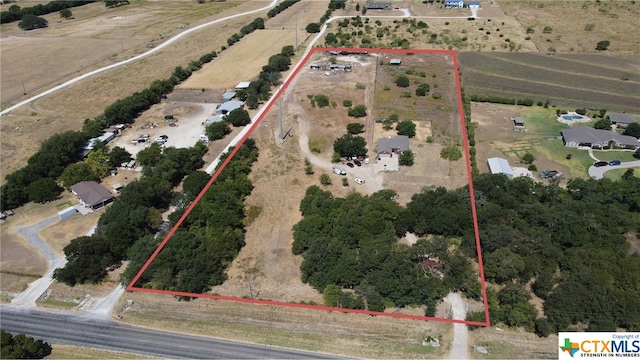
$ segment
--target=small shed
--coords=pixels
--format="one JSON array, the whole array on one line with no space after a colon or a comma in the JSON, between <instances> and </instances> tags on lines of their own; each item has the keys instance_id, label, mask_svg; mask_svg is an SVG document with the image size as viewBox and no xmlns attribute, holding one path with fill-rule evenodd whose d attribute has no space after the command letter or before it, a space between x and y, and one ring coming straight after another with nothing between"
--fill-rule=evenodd
<instances>
[{"instance_id":1,"label":"small shed","mask_svg":"<svg viewBox=\"0 0 640 360\"><path fill-rule=\"evenodd\" d=\"M248 89L250 82L246 81L248 82L241 82L236 85L235 89L237 90Z\"/></svg>"},{"instance_id":2,"label":"small shed","mask_svg":"<svg viewBox=\"0 0 640 360\"><path fill-rule=\"evenodd\" d=\"M76 208L73 206L71 206L67 208L63 210L62 210L57 213L60 220L65 220L76 214L78 212Z\"/></svg>"},{"instance_id":3,"label":"small shed","mask_svg":"<svg viewBox=\"0 0 640 360\"><path fill-rule=\"evenodd\" d=\"M206 126L210 125L214 123L220 122L224 120L224 115L219 114L219 115L212 116L206 119L203 125Z\"/></svg>"},{"instance_id":4,"label":"small shed","mask_svg":"<svg viewBox=\"0 0 640 360\"><path fill-rule=\"evenodd\" d=\"M391 59L389 63L391 65L393 65L397 66L401 65L401 59L394 58L396 59Z\"/></svg>"},{"instance_id":5,"label":"small shed","mask_svg":"<svg viewBox=\"0 0 640 360\"><path fill-rule=\"evenodd\" d=\"M511 118L513 125L514 131L518 132L522 132L521 131L527 132L524 118L519 116L513 116L515 117L511 117Z\"/></svg>"},{"instance_id":6,"label":"small shed","mask_svg":"<svg viewBox=\"0 0 640 360\"><path fill-rule=\"evenodd\" d=\"M236 97L236 92L230 91L228 91L223 93L222 98L223 102L226 102L231 100Z\"/></svg>"},{"instance_id":7,"label":"small shed","mask_svg":"<svg viewBox=\"0 0 640 360\"><path fill-rule=\"evenodd\" d=\"M487 159L490 172L493 174L502 174L506 175L509 179L513 179L513 172L507 160L503 158L496 157Z\"/></svg>"},{"instance_id":8,"label":"small shed","mask_svg":"<svg viewBox=\"0 0 640 360\"><path fill-rule=\"evenodd\" d=\"M224 115L234 110L242 108L244 104L244 102L235 100L231 100L222 104L216 111L216 115Z\"/></svg>"}]
</instances>

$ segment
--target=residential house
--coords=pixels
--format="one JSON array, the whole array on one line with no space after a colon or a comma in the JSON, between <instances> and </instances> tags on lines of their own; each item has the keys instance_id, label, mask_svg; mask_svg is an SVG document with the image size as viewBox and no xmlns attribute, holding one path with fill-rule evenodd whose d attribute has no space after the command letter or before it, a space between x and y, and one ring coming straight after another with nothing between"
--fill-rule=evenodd
<instances>
[{"instance_id":1,"label":"residential house","mask_svg":"<svg viewBox=\"0 0 640 360\"><path fill-rule=\"evenodd\" d=\"M489 169L492 174L503 174L510 179L514 178L513 177L513 171L508 162L509 161L503 158L495 157L493 158L489 158L487 161Z\"/></svg>"},{"instance_id":2,"label":"residential house","mask_svg":"<svg viewBox=\"0 0 640 360\"><path fill-rule=\"evenodd\" d=\"M382 3L378 3L374 2L375 3L367 3L365 6L367 10L388 10L392 8L392 7L391 3L385 3L387 2Z\"/></svg>"},{"instance_id":3,"label":"residential house","mask_svg":"<svg viewBox=\"0 0 640 360\"><path fill-rule=\"evenodd\" d=\"M104 187L96 182L90 181L83 181L71 186L71 191L78 199L81 204L85 207L94 210L98 209L113 201L114 197L112 193Z\"/></svg>"},{"instance_id":4,"label":"residential house","mask_svg":"<svg viewBox=\"0 0 640 360\"><path fill-rule=\"evenodd\" d=\"M464 1L462 0L446 0L445 3L445 8L463 8L464 4Z\"/></svg>"},{"instance_id":5,"label":"residential house","mask_svg":"<svg viewBox=\"0 0 640 360\"><path fill-rule=\"evenodd\" d=\"M406 150L410 149L410 141L408 137L404 135L400 135L394 137L382 138L378 140L377 151L378 157L392 157L394 153L398 155Z\"/></svg>"},{"instance_id":6,"label":"residential house","mask_svg":"<svg viewBox=\"0 0 640 360\"><path fill-rule=\"evenodd\" d=\"M635 137L619 134L613 131L597 129L584 126L576 126L570 129L561 130L562 139L566 147L590 147L596 149L601 149L610 146L618 148L626 148L635 150L640 147L640 142Z\"/></svg>"},{"instance_id":7,"label":"residential house","mask_svg":"<svg viewBox=\"0 0 640 360\"><path fill-rule=\"evenodd\" d=\"M629 115L625 114L618 113L614 113L609 115L609 118L612 124L619 128L625 128L630 124L637 122L635 118Z\"/></svg>"}]
</instances>

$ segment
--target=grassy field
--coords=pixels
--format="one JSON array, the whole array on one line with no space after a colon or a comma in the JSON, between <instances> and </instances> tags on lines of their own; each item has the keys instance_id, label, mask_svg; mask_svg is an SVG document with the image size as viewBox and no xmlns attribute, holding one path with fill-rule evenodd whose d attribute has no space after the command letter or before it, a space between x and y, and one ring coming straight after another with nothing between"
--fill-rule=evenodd
<instances>
[{"instance_id":1,"label":"grassy field","mask_svg":"<svg viewBox=\"0 0 640 360\"><path fill-rule=\"evenodd\" d=\"M47 356L47 359L94 359L98 360L105 359L152 359L154 358L141 355L126 353L111 351L94 349L74 346L54 344L52 347L52 351L51 355Z\"/></svg>"},{"instance_id":2,"label":"grassy field","mask_svg":"<svg viewBox=\"0 0 640 360\"><path fill-rule=\"evenodd\" d=\"M602 56L602 62L598 62L591 56L591 63L581 55L557 57L532 53L493 53L461 52L460 57L463 85L468 95L492 95L510 98L528 98L538 102L549 99L553 105L594 108L606 108L610 110L640 112L640 81L640 73L637 69L637 64L623 60L612 59L607 56ZM629 80L620 80L628 75Z\"/></svg>"}]
</instances>

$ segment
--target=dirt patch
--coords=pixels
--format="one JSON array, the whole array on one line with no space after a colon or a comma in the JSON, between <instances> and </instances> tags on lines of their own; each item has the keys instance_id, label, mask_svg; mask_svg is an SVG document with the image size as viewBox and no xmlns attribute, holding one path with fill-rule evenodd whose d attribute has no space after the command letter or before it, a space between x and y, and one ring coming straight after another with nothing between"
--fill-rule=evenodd
<instances>
[{"instance_id":1,"label":"dirt patch","mask_svg":"<svg viewBox=\"0 0 640 360\"><path fill-rule=\"evenodd\" d=\"M522 329L514 329L495 327L490 327L486 328L480 328L469 332L469 344L472 346L479 345L485 347L489 352L486 356L474 350L470 350L471 358L478 359L521 359L544 358L553 358L557 357L557 351L558 339L557 335L551 335L545 338L540 338L535 334L526 332Z\"/></svg>"},{"instance_id":2,"label":"dirt patch","mask_svg":"<svg viewBox=\"0 0 640 360\"><path fill-rule=\"evenodd\" d=\"M84 216L78 214L67 220L58 222L44 229L39 232L40 237L53 249L61 255L64 255L63 248L70 243L71 240L81 236L86 236L89 231L95 226L100 216L104 211L104 209L97 212L93 212Z\"/></svg>"}]
</instances>

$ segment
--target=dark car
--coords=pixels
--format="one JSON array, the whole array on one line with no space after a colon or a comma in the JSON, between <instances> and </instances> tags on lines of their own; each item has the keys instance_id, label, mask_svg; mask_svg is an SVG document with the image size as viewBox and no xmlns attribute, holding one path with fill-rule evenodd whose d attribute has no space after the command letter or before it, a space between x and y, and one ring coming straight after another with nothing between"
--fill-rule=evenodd
<instances>
[{"instance_id":1,"label":"dark car","mask_svg":"<svg viewBox=\"0 0 640 360\"><path fill-rule=\"evenodd\" d=\"M168 136L166 135L160 135L159 138L166 140L168 140Z\"/></svg>"},{"instance_id":2,"label":"dark car","mask_svg":"<svg viewBox=\"0 0 640 360\"><path fill-rule=\"evenodd\" d=\"M350 162L347 162L346 165L351 168L354 168L354 164Z\"/></svg>"},{"instance_id":3,"label":"dark car","mask_svg":"<svg viewBox=\"0 0 640 360\"><path fill-rule=\"evenodd\" d=\"M614 166L621 165L621 161L619 160L613 160L608 163L609 166Z\"/></svg>"},{"instance_id":4,"label":"dark car","mask_svg":"<svg viewBox=\"0 0 640 360\"><path fill-rule=\"evenodd\" d=\"M598 161L593 164L594 167L601 167L609 165L609 162L605 161Z\"/></svg>"},{"instance_id":5,"label":"dark car","mask_svg":"<svg viewBox=\"0 0 640 360\"><path fill-rule=\"evenodd\" d=\"M352 161L356 164L354 165L360 166L363 164L358 160L356 159Z\"/></svg>"}]
</instances>

